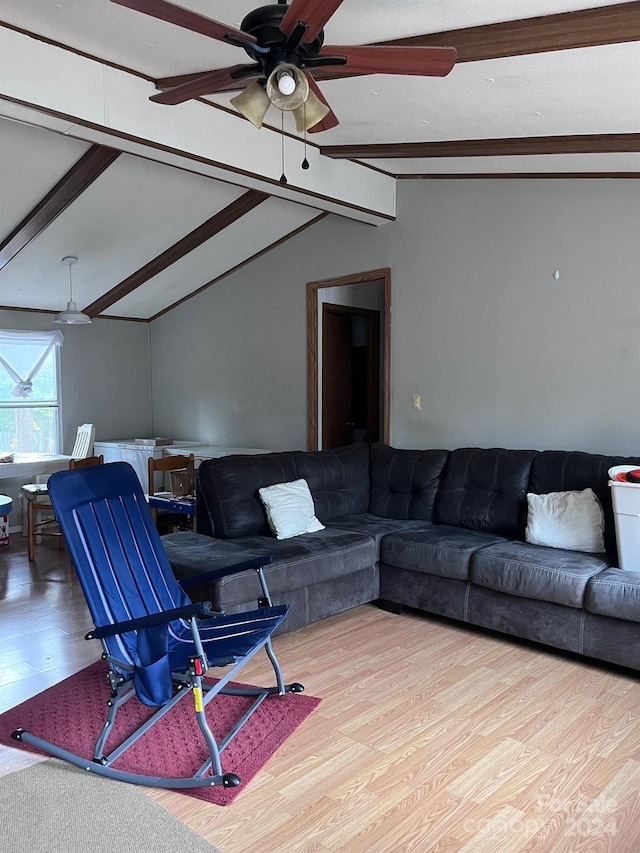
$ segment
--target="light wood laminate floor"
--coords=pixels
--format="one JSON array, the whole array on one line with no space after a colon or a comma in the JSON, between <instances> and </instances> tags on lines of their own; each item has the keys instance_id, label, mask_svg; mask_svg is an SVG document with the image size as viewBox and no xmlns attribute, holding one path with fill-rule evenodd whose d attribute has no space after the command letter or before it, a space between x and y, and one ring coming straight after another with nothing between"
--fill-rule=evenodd
<instances>
[{"instance_id":1,"label":"light wood laminate floor","mask_svg":"<svg viewBox=\"0 0 640 853\"><path fill-rule=\"evenodd\" d=\"M277 638L274 644L288 681L299 680L323 702L228 808L215 807L177 793L146 789L149 795L226 853L293 853L299 851L367 853L459 853L562 853L608 851L638 853L640 844L640 685L634 677L411 613L396 616L367 605ZM38 546L36 563L27 563L25 539L12 535L10 547L0 549L0 709L5 710L98 659L99 645L81 639L91 625L83 598L67 558L51 542ZM9 773L41 759L20 750L0 746L0 773ZM242 679L258 683L269 669L260 658L245 669Z\"/></svg>"}]
</instances>

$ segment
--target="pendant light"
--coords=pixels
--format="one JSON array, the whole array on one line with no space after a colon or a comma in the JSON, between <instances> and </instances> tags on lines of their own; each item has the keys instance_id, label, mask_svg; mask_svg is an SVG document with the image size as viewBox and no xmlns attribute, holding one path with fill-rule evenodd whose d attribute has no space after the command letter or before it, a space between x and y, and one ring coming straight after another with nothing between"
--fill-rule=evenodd
<instances>
[{"instance_id":1,"label":"pendant light","mask_svg":"<svg viewBox=\"0 0 640 853\"><path fill-rule=\"evenodd\" d=\"M55 316L53 322L59 324L90 324L92 321L88 315L80 311L73 300L72 279L72 266L78 263L78 258L74 256L66 256L61 259L61 263L67 265L69 269L69 300L67 303L66 309Z\"/></svg>"}]
</instances>

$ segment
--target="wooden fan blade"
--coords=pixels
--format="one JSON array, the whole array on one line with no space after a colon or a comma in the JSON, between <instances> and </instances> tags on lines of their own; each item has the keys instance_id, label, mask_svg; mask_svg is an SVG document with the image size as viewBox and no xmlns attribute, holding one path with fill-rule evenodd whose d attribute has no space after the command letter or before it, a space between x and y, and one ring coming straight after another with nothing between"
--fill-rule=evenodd
<instances>
[{"instance_id":1,"label":"wooden fan blade","mask_svg":"<svg viewBox=\"0 0 640 853\"><path fill-rule=\"evenodd\" d=\"M216 91L237 91L245 88L250 81L262 76L262 68L257 64L253 66L242 66L244 65L233 66L238 76L231 79L228 85L219 87ZM175 88L199 79L213 72L204 70L202 71L165 77L156 79L155 82L156 89L164 91ZM244 72L240 73L244 67Z\"/></svg>"},{"instance_id":2,"label":"wooden fan blade","mask_svg":"<svg viewBox=\"0 0 640 853\"><path fill-rule=\"evenodd\" d=\"M238 79L232 75L248 69L256 69L256 77L261 73L258 67L253 65L236 65L230 67L214 70L173 88L153 95L149 99L154 102L169 105L175 105L197 97L237 87ZM242 75L242 80L246 81L246 76ZM237 88L244 88L243 84Z\"/></svg>"},{"instance_id":3,"label":"wooden fan blade","mask_svg":"<svg viewBox=\"0 0 640 853\"><path fill-rule=\"evenodd\" d=\"M157 78L154 82L157 89L162 90L172 89L176 87L200 78L209 73L210 69L196 72L178 75L169 76L161 78Z\"/></svg>"},{"instance_id":4,"label":"wooden fan blade","mask_svg":"<svg viewBox=\"0 0 640 853\"><path fill-rule=\"evenodd\" d=\"M319 100L329 108L330 112L319 122L310 128L308 132L313 133L321 132L335 127L339 125L339 120L333 112L322 92L313 77L310 73L306 73L310 88Z\"/></svg>"},{"instance_id":5,"label":"wooden fan blade","mask_svg":"<svg viewBox=\"0 0 640 853\"><path fill-rule=\"evenodd\" d=\"M286 35L290 35L300 20L308 25L301 42L305 45L315 39L324 26L344 0L292 0L280 24L280 30Z\"/></svg>"},{"instance_id":6,"label":"wooden fan blade","mask_svg":"<svg viewBox=\"0 0 640 853\"><path fill-rule=\"evenodd\" d=\"M221 41L227 41L227 36L230 35L248 42L257 43L255 37L227 25L166 1L167 0L111 0L112 3L138 11L158 19Z\"/></svg>"},{"instance_id":7,"label":"wooden fan blade","mask_svg":"<svg viewBox=\"0 0 640 853\"><path fill-rule=\"evenodd\" d=\"M322 47L320 54L346 56L347 60L346 65L340 66L340 70L356 74L392 74L414 76L446 76L455 65L457 53L455 48L441 47L341 46L330 45Z\"/></svg>"}]
</instances>

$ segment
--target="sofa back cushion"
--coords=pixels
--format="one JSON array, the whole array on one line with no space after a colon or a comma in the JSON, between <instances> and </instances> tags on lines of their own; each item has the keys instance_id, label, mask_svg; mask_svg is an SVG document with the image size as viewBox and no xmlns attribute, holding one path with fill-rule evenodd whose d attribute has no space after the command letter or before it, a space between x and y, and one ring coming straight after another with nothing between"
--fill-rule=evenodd
<instances>
[{"instance_id":1,"label":"sofa back cushion","mask_svg":"<svg viewBox=\"0 0 640 853\"><path fill-rule=\"evenodd\" d=\"M437 523L450 525L523 539L526 520L527 494L532 463L538 452L526 450L463 448L450 452L441 485L436 498L435 519Z\"/></svg>"},{"instance_id":2,"label":"sofa back cushion","mask_svg":"<svg viewBox=\"0 0 640 853\"><path fill-rule=\"evenodd\" d=\"M259 488L298 479L293 452L265 454L241 456L230 456L203 461L198 469L197 506L199 532L225 539L262 534L271 535L265 510L258 493Z\"/></svg>"},{"instance_id":3,"label":"sofa back cushion","mask_svg":"<svg viewBox=\"0 0 640 853\"><path fill-rule=\"evenodd\" d=\"M331 450L306 452L300 451L294 453L297 477L307 480L314 502L316 516L323 523L340 516L367 512L370 492L369 475L369 444L359 443Z\"/></svg>"},{"instance_id":4,"label":"sofa back cushion","mask_svg":"<svg viewBox=\"0 0 640 853\"><path fill-rule=\"evenodd\" d=\"M640 460L636 458L600 455L577 451L542 451L536 458L532 466L529 491L538 494L567 491L581 491L589 487L595 492L603 508L605 520L605 547L608 553L615 555L616 547L615 527L608 473L609 468L618 465L636 465L640 468Z\"/></svg>"},{"instance_id":5,"label":"sofa back cushion","mask_svg":"<svg viewBox=\"0 0 640 853\"><path fill-rule=\"evenodd\" d=\"M369 512L378 516L395 519L432 521L437 490L449 455L447 450L414 450L396 449L384 444L373 444L370 451L370 469L371 491Z\"/></svg>"}]
</instances>

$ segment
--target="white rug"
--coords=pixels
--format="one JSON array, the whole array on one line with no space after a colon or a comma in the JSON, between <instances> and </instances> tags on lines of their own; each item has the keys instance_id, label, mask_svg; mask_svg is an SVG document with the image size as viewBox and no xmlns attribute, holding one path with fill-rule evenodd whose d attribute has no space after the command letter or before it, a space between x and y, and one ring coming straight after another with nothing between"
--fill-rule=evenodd
<instances>
[{"instance_id":1,"label":"white rug","mask_svg":"<svg viewBox=\"0 0 640 853\"><path fill-rule=\"evenodd\" d=\"M94 776L56 759L50 759L25 769L0 777L0 849L6 853L111 853L118 851L129 853L222 853L171 815L136 786Z\"/></svg>"}]
</instances>

